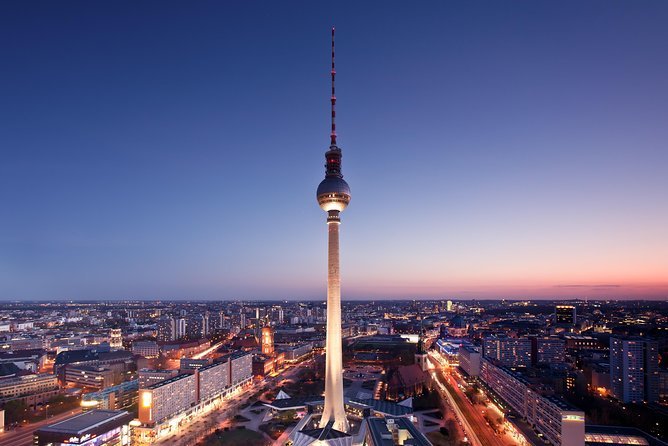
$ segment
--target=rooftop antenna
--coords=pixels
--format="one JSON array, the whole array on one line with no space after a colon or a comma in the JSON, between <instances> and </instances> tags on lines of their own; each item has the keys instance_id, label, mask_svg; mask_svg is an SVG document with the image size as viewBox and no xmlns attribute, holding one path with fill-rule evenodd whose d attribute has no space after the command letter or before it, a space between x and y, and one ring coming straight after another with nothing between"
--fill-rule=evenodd
<instances>
[{"instance_id":1,"label":"rooftop antenna","mask_svg":"<svg viewBox=\"0 0 668 446\"><path fill-rule=\"evenodd\" d=\"M331 140L330 145L335 147L337 143L336 138L336 129L335 118L336 114L335 109L336 102L335 87L335 76L336 72L335 67L335 27L332 27L331 36L332 34L332 42L331 65L331 132L330 136Z\"/></svg>"}]
</instances>

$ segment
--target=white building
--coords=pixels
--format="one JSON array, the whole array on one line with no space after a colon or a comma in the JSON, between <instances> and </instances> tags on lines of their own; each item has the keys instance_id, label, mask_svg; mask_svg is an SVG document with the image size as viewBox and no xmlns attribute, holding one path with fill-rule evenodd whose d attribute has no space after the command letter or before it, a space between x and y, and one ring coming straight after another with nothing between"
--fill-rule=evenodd
<instances>
[{"instance_id":1,"label":"white building","mask_svg":"<svg viewBox=\"0 0 668 446\"><path fill-rule=\"evenodd\" d=\"M183 374L141 390L139 390L139 419L143 424L152 425L185 411L197 403L197 376L193 374Z\"/></svg>"},{"instance_id":2,"label":"white building","mask_svg":"<svg viewBox=\"0 0 668 446\"><path fill-rule=\"evenodd\" d=\"M502 366L497 366L484 357L481 361L481 380L498 395L548 441L555 446L584 446L585 424L584 412L555 397L542 395L535 391L525 379L517 373Z\"/></svg>"},{"instance_id":3,"label":"white building","mask_svg":"<svg viewBox=\"0 0 668 446\"><path fill-rule=\"evenodd\" d=\"M476 348L469 344L462 344L460 348L458 353L459 357L459 365L462 370L468 375L472 377L479 376L480 372L480 366L481 356L480 352Z\"/></svg>"}]
</instances>

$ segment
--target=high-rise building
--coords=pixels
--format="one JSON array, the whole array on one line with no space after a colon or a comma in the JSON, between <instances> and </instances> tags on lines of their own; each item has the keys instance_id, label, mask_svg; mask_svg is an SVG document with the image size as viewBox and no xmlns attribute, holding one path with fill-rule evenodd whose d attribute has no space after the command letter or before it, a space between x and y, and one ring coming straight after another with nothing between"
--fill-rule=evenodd
<instances>
[{"instance_id":1,"label":"high-rise building","mask_svg":"<svg viewBox=\"0 0 668 446\"><path fill-rule=\"evenodd\" d=\"M186 336L190 339L199 339L202 337L204 329L203 325L204 319L202 314L194 314L186 319Z\"/></svg>"},{"instance_id":2,"label":"high-rise building","mask_svg":"<svg viewBox=\"0 0 668 446\"><path fill-rule=\"evenodd\" d=\"M175 330L174 339L180 339L186 336L187 332L186 333L187 326L186 319L184 318L179 318L175 320Z\"/></svg>"},{"instance_id":3,"label":"high-rise building","mask_svg":"<svg viewBox=\"0 0 668 446\"><path fill-rule=\"evenodd\" d=\"M446 303L446 310L449 312L453 311L453 302L450 300L449 299Z\"/></svg>"},{"instance_id":4,"label":"high-rise building","mask_svg":"<svg viewBox=\"0 0 668 446\"><path fill-rule=\"evenodd\" d=\"M339 239L340 213L347 207L351 198L350 189L341 172L342 151L337 145L337 137L335 123L335 106L336 102L335 87L334 31L332 27L331 106L331 123L330 146L325 155L326 163L326 171L325 178L317 188L317 200L321 208L327 212L328 242L327 320L326 349L325 384L325 395L323 412L320 423L320 428L325 428L329 422L333 420L333 428L346 433L349 429L349 424L346 416L343 397L341 315Z\"/></svg>"},{"instance_id":5,"label":"high-rise building","mask_svg":"<svg viewBox=\"0 0 668 446\"><path fill-rule=\"evenodd\" d=\"M561 326L571 326L575 325L577 319L576 314L576 307L569 305L557 305L555 308L555 324Z\"/></svg>"},{"instance_id":6,"label":"high-rise building","mask_svg":"<svg viewBox=\"0 0 668 446\"><path fill-rule=\"evenodd\" d=\"M198 400L197 389L197 374L182 374L144 389L139 389L139 410L138 408L139 420L146 425L152 425L187 409L196 404Z\"/></svg>"},{"instance_id":7,"label":"high-rise building","mask_svg":"<svg viewBox=\"0 0 668 446\"><path fill-rule=\"evenodd\" d=\"M172 341L176 339L176 326L174 318L170 317L162 317L157 320L157 340L161 342L167 342Z\"/></svg>"},{"instance_id":8,"label":"high-rise building","mask_svg":"<svg viewBox=\"0 0 668 446\"><path fill-rule=\"evenodd\" d=\"M611 392L614 397L625 403L638 403L643 402L652 403L657 402L659 395L659 373L658 342L647 338L633 337L611 336L610 341L610 370Z\"/></svg>"},{"instance_id":9,"label":"high-rise building","mask_svg":"<svg viewBox=\"0 0 668 446\"><path fill-rule=\"evenodd\" d=\"M503 336L494 336L483 339L483 354L485 358L493 359L502 365L512 367L526 366L525 367L531 366L532 350L532 343L530 339L526 338L511 338Z\"/></svg>"},{"instance_id":10,"label":"high-rise building","mask_svg":"<svg viewBox=\"0 0 668 446\"><path fill-rule=\"evenodd\" d=\"M565 359L566 347L566 343L564 339L553 337L539 337L535 338L531 338L532 344L532 356L534 364L550 364L563 363Z\"/></svg>"}]
</instances>

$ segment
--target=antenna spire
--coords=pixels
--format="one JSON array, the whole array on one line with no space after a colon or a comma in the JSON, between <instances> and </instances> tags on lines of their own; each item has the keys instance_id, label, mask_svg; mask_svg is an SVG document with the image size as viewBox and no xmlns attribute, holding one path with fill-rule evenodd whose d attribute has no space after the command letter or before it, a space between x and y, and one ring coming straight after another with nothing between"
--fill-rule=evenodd
<instances>
[{"instance_id":1,"label":"antenna spire","mask_svg":"<svg viewBox=\"0 0 668 446\"><path fill-rule=\"evenodd\" d=\"M331 132L330 137L332 146L336 146L336 126L335 121L336 113L335 108L336 104L335 85L335 76L336 72L335 67L335 29L336 28L332 27L332 42L331 65Z\"/></svg>"}]
</instances>

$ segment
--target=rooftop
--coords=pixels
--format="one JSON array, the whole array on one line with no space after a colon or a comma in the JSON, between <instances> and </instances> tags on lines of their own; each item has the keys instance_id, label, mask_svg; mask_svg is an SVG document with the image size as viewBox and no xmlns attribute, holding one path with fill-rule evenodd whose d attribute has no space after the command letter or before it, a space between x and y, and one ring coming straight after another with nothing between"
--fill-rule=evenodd
<instances>
[{"instance_id":1,"label":"rooftop","mask_svg":"<svg viewBox=\"0 0 668 446\"><path fill-rule=\"evenodd\" d=\"M54 424L42 428L37 431L39 433L52 433L79 436L83 435L106 424L122 424L131 420L133 416L125 411L103 410L92 410L72 417Z\"/></svg>"}]
</instances>

